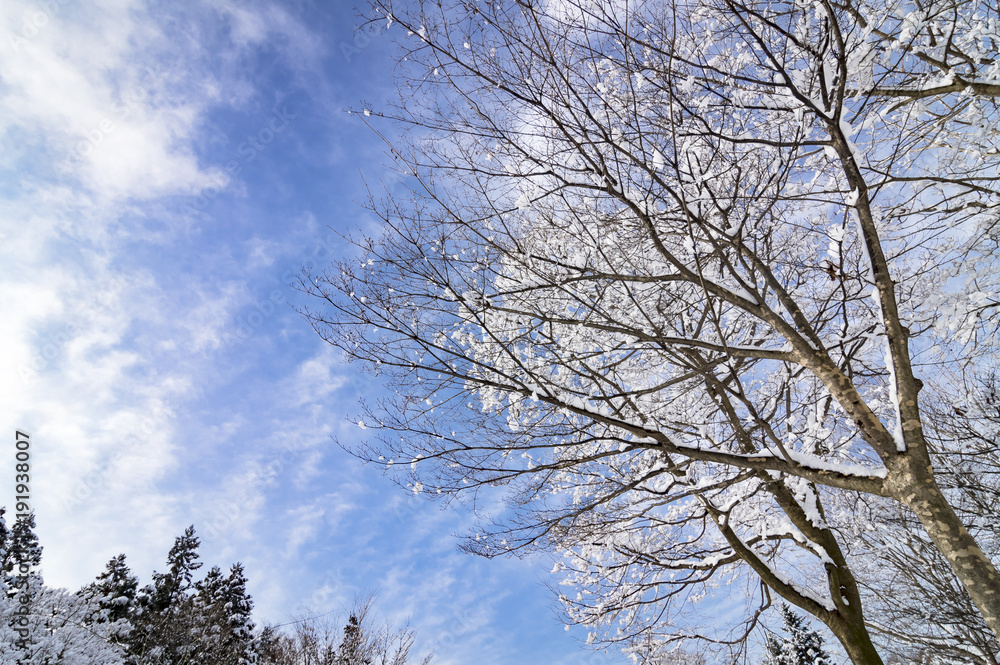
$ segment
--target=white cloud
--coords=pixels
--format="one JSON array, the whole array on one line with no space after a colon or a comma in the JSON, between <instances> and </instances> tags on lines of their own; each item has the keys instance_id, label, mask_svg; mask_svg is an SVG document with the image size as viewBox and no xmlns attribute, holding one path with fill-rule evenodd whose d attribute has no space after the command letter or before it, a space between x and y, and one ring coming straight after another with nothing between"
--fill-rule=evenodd
<instances>
[{"instance_id":1,"label":"white cloud","mask_svg":"<svg viewBox=\"0 0 1000 665\"><path fill-rule=\"evenodd\" d=\"M318 354L302 363L298 367L294 377L287 388L286 393L294 396L298 406L313 403L320 406L329 395L343 387L345 383L345 365L341 358L341 352L333 347L325 344Z\"/></svg>"},{"instance_id":2,"label":"white cloud","mask_svg":"<svg viewBox=\"0 0 1000 665\"><path fill-rule=\"evenodd\" d=\"M13 370L0 389L0 431L29 428L34 444L32 496L45 553L45 573L53 583L74 586L95 575L109 557L124 549L143 575L160 566L171 541L188 522L193 497L211 493L184 486L185 465L197 451L180 434L193 428L183 421L192 401L217 372L211 356L250 295L245 281L199 284L196 276L165 275L157 265L136 261L130 253L136 248L151 256L200 230L163 207L164 198L189 195L219 180L219 167L198 161L209 112L236 99L222 92L242 86L240 68L226 65L226 53L241 51L246 45L207 40L221 18L212 8L197 4L174 8L187 14L169 22L140 0L79 3L57 0L41 4L12 0L0 4L0 177L8 181L0 196L0 252L5 266L0 291L0 364ZM261 499L257 492L243 506L250 524ZM180 20L193 33L167 32ZM10 498L9 477L2 477L0 488Z\"/></svg>"},{"instance_id":3,"label":"white cloud","mask_svg":"<svg viewBox=\"0 0 1000 665\"><path fill-rule=\"evenodd\" d=\"M257 103L262 93L243 74L249 59L265 50L301 81L310 81L318 109L338 108L317 72L325 52L320 35L298 24L287 9L262 2L166 3L166 8L136 0L6 2L0 3L0 200L0 366L11 368L0 388L0 433L26 427L33 434L33 495L44 552L44 572L50 583L75 587L93 578L110 557L124 551L140 577L161 569L174 537L193 521L203 538L202 554L209 564L243 560L262 619L346 607L354 595L383 584L383 607L393 620L419 615L423 645L438 644L458 660L490 642L479 629L497 616L493 604L515 593L456 550L449 533L465 530L469 520L404 495L331 444L332 434L349 444L365 434L347 422L359 383L336 351L289 321L287 277L307 260L319 269L343 249L304 205L288 216L279 241L231 232L220 241L205 215L179 216L171 205L219 181L218 165L204 161L205 147L227 140L210 121L215 112ZM42 6L59 6L30 36L19 32ZM239 325L256 311L261 318L245 339L237 336ZM251 280L266 269L274 274L265 289ZM2 474L0 496L11 497L10 476ZM282 303L267 307L272 289L280 289ZM303 249L298 244L321 233L324 239ZM374 232L374 218L352 212ZM262 107L270 109L277 95L272 87ZM244 191L236 181L226 191L235 196Z\"/></svg>"},{"instance_id":4,"label":"white cloud","mask_svg":"<svg viewBox=\"0 0 1000 665\"><path fill-rule=\"evenodd\" d=\"M5 66L0 73L6 90L0 101L4 144L32 145L37 152L52 159L50 166L83 184L98 199L146 198L208 186L212 172L199 169L191 142L209 99L202 94L206 81L188 81L182 96L170 82L178 73L167 68L191 65L191 57L181 51L179 60L157 62L154 53L136 49L134 42L141 38L145 49L170 49L165 36L147 23L152 20L138 2L97 5L83 9L56 2L48 4L61 7L33 37L15 46L9 44L4 56ZM23 17L38 11L32 3L6 2L0 16L0 30L11 33L23 32Z\"/></svg>"}]
</instances>

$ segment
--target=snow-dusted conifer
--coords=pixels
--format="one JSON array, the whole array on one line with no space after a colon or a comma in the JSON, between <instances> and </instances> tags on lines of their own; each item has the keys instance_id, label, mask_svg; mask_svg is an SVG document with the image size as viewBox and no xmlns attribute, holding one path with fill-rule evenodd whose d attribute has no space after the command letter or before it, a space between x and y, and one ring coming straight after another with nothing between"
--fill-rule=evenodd
<instances>
[{"instance_id":1,"label":"snow-dusted conifer","mask_svg":"<svg viewBox=\"0 0 1000 665\"><path fill-rule=\"evenodd\" d=\"M762 665L832 665L832 661L823 647L823 638L816 630L808 628L805 619L800 615L792 611L786 604L782 604L781 610L784 629L790 634L786 637L780 638L773 635L768 635L766 647L766 655Z\"/></svg>"},{"instance_id":2,"label":"snow-dusted conifer","mask_svg":"<svg viewBox=\"0 0 1000 665\"><path fill-rule=\"evenodd\" d=\"M213 567L206 575L204 579L196 584L197 593L193 610L196 614L199 627L198 640L199 644L198 651L201 657L220 665L251 665L256 662L256 644L253 632L254 623L251 617L253 603L246 589L246 580L241 563L232 565L229 575L224 577L219 567Z\"/></svg>"},{"instance_id":3,"label":"snow-dusted conifer","mask_svg":"<svg viewBox=\"0 0 1000 665\"><path fill-rule=\"evenodd\" d=\"M109 624L104 628L115 642L123 645L127 643L132 626L130 620L134 611L138 586L138 579L127 566L125 554L121 554L109 560L105 569L94 582L82 588L77 594L91 604L93 611L87 619L87 624Z\"/></svg>"},{"instance_id":4,"label":"snow-dusted conifer","mask_svg":"<svg viewBox=\"0 0 1000 665\"><path fill-rule=\"evenodd\" d=\"M0 549L4 549L3 572L7 593L0 595L0 662L16 662L20 665L124 665L125 651L116 641L115 629L121 625L110 621L93 625L92 618L101 612L93 597L46 587L38 567L41 563L42 549L34 532L35 524L33 516L18 520L8 533L0 524ZM3 512L0 508L0 523Z\"/></svg>"},{"instance_id":5,"label":"snow-dusted conifer","mask_svg":"<svg viewBox=\"0 0 1000 665\"><path fill-rule=\"evenodd\" d=\"M130 656L139 663L195 663L194 658L197 653L198 643L192 639L203 627L198 614L193 592L195 583L194 573L202 564L197 550L200 544L193 526L189 526L175 541L168 554L166 572L153 574L153 581L138 593L132 618L132 629L128 638Z\"/></svg>"},{"instance_id":6,"label":"snow-dusted conifer","mask_svg":"<svg viewBox=\"0 0 1000 665\"><path fill-rule=\"evenodd\" d=\"M371 655L365 643L362 627L357 614L351 613L343 629L343 638L337 650L336 665L370 665Z\"/></svg>"},{"instance_id":7,"label":"snow-dusted conifer","mask_svg":"<svg viewBox=\"0 0 1000 665\"><path fill-rule=\"evenodd\" d=\"M105 569L94 582L82 589L80 593L95 598L102 610L102 614L97 618L101 621L116 621L128 618L136 598L138 587L138 580L126 563L126 554L121 554L109 560Z\"/></svg>"},{"instance_id":8,"label":"snow-dusted conifer","mask_svg":"<svg viewBox=\"0 0 1000 665\"><path fill-rule=\"evenodd\" d=\"M3 570L3 566L6 561L10 535L5 518L6 511L5 507L0 507L0 598L6 598L8 594L8 589L6 573Z\"/></svg>"},{"instance_id":9,"label":"snow-dusted conifer","mask_svg":"<svg viewBox=\"0 0 1000 665\"><path fill-rule=\"evenodd\" d=\"M35 518L33 512L26 517L17 519L9 532L2 565L5 583L8 589L8 594L16 593L18 585L22 584L25 579L31 580L31 571L35 571L41 562L42 548L34 531L35 527Z\"/></svg>"},{"instance_id":10,"label":"snow-dusted conifer","mask_svg":"<svg viewBox=\"0 0 1000 665\"><path fill-rule=\"evenodd\" d=\"M200 543L193 525L187 528L182 536L177 537L167 556L167 571L163 573L154 573L152 585L144 590L144 601L157 611L165 610L184 597L194 584L194 572L202 566L198 552Z\"/></svg>"},{"instance_id":11,"label":"snow-dusted conifer","mask_svg":"<svg viewBox=\"0 0 1000 665\"><path fill-rule=\"evenodd\" d=\"M24 656L37 652L39 642L46 633L38 631L39 624L38 617L43 615L44 609L41 599L44 591L42 578L38 569L41 562L42 550L35 532L35 518L33 513L18 518L9 532L2 564L3 583L8 601L6 624L11 631L10 638L17 649Z\"/></svg>"},{"instance_id":12,"label":"snow-dusted conifer","mask_svg":"<svg viewBox=\"0 0 1000 665\"><path fill-rule=\"evenodd\" d=\"M227 650L232 656L234 665L253 665L256 661L255 637L254 632L255 624L252 619L253 601L246 588L247 581L242 564L236 563L231 568L223 589L223 594L220 599L224 613L224 624L229 636L226 646Z\"/></svg>"}]
</instances>

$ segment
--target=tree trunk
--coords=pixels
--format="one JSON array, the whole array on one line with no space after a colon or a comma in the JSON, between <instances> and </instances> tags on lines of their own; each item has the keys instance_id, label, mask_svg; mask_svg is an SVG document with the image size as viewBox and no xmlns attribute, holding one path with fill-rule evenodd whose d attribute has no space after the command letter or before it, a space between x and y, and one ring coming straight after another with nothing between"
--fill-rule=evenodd
<instances>
[{"instance_id":1,"label":"tree trunk","mask_svg":"<svg viewBox=\"0 0 1000 665\"><path fill-rule=\"evenodd\" d=\"M858 623L850 622L840 616L839 620L827 625L837 637L847 652L853 665L883 665L883 661L871 640L867 629L862 622Z\"/></svg>"},{"instance_id":2,"label":"tree trunk","mask_svg":"<svg viewBox=\"0 0 1000 665\"><path fill-rule=\"evenodd\" d=\"M852 572L833 532L827 527L818 527L812 522L783 481L768 482L768 489L796 527L808 538L819 545L825 550L831 561L827 566L827 579L831 597L836 607L836 612L823 612L818 615L809 608L805 608L825 623L843 645L854 665L884 665L874 645L864 619L864 610L860 593ZM822 509L817 499L817 509Z\"/></svg>"},{"instance_id":3,"label":"tree trunk","mask_svg":"<svg viewBox=\"0 0 1000 665\"><path fill-rule=\"evenodd\" d=\"M915 450L903 455L907 465L890 471L887 487L897 499L913 510L934 543L946 558L957 577L965 588L991 630L1000 640L1000 574L989 558L978 545L937 485L929 459L926 455L918 457Z\"/></svg>"},{"instance_id":4,"label":"tree trunk","mask_svg":"<svg viewBox=\"0 0 1000 665\"><path fill-rule=\"evenodd\" d=\"M891 372L895 382L900 423L907 451L899 455L892 454L892 441L876 430L883 443L879 452L888 469L887 488L893 496L914 511L934 543L946 558L994 634L1000 639L1000 574L958 517L938 487L924 437L918 399L919 386L914 376L907 340L909 333L902 324L889 264L884 254L868 192L868 186L848 140L839 126L831 123L830 132L840 156L845 176L859 193L857 212L880 302L892 362Z\"/></svg>"}]
</instances>

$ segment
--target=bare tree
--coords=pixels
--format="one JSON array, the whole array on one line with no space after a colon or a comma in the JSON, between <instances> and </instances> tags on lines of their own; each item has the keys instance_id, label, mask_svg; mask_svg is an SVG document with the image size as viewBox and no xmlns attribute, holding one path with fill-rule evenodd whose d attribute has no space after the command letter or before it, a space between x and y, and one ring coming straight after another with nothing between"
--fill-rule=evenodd
<instances>
[{"instance_id":1,"label":"bare tree","mask_svg":"<svg viewBox=\"0 0 1000 665\"><path fill-rule=\"evenodd\" d=\"M373 618L374 598L370 596L357 602L342 626L329 621L310 618L295 622L293 631L289 633L268 627L262 635L260 650L260 665L406 665L411 662L411 652L415 633L407 626L397 629L388 624L378 625ZM429 655L419 661L421 665L427 665L432 661Z\"/></svg>"},{"instance_id":2,"label":"bare tree","mask_svg":"<svg viewBox=\"0 0 1000 665\"><path fill-rule=\"evenodd\" d=\"M456 496L505 485L508 512L467 543L470 550L487 556L549 547L564 553L564 571L581 593L562 597L571 619L594 627L606 639L647 646L652 634L665 646L689 639L740 646L777 596L822 620L856 663L882 663L868 631L855 561L861 503L885 500L910 510L992 631L1000 634L1000 575L937 480L948 453L933 458L918 394L923 386L995 357L997 210L997 8L980 2L870 2L717 0L441 2L376 5L372 18L405 30L398 105L372 115L394 120L401 136L388 141L405 185L369 202L384 223L383 236L356 239L360 257L303 280L303 287L328 305L307 313L320 335L392 382L397 397L370 411L361 424L379 430L379 442L357 453L370 461L411 464L411 489ZM747 585L747 609L740 624L709 632L692 623L692 603L719 583Z\"/></svg>"}]
</instances>

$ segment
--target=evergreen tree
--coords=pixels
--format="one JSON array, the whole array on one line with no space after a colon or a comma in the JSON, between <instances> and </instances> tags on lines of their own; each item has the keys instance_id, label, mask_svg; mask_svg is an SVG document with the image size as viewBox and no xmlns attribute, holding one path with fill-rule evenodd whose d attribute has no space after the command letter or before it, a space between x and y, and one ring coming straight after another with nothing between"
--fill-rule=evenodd
<instances>
[{"instance_id":1,"label":"evergreen tree","mask_svg":"<svg viewBox=\"0 0 1000 665\"><path fill-rule=\"evenodd\" d=\"M125 554L120 554L109 561L105 569L96 580L79 591L78 595L90 602L94 609L87 620L87 624L110 624L108 630L115 642L125 642L131 629L130 618L135 607L138 584L138 579L127 566Z\"/></svg>"},{"instance_id":2,"label":"evergreen tree","mask_svg":"<svg viewBox=\"0 0 1000 665\"><path fill-rule=\"evenodd\" d=\"M167 573L154 573L152 583L143 588L137 596L136 609L132 616L132 629L128 637L130 655L137 665L155 664L172 665L197 665L196 654L197 644L192 637L202 631L192 592L194 588L194 571L201 567L197 550L200 544L192 524L177 538L167 556Z\"/></svg>"},{"instance_id":3,"label":"evergreen tree","mask_svg":"<svg viewBox=\"0 0 1000 665\"><path fill-rule=\"evenodd\" d=\"M359 619L356 613L352 613L349 617L348 621L344 628L344 637L338 649L336 661L337 665L370 665L371 659L362 631Z\"/></svg>"},{"instance_id":4,"label":"evergreen tree","mask_svg":"<svg viewBox=\"0 0 1000 665\"><path fill-rule=\"evenodd\" d=\"M193 614L190 621L194 626L190 639L195 649L192 660L199 662L203 660L207 662L229 665L229 661L223 658L224 646L228 636L221 607L225 579L219 567L214 565L201 581L194 583L195 594L190 609Z\"/></svg>"},{"instance_id":5,"label":"evergreen tree","mask_svg":"<svg viewBox=\"0 0 1000 665\"><path fill-rule=\"evenodd\" d=\"M253 603L246 591L246 578L241 564L232 565L229 576L225 578L218 567L213 567L201 582L197 584L196 610L202 627L198 637L202 645L200 649L211 663L222 665L251 665L257 661L253 630L254 624L251 618Z\"/></svg>"},{"instance_id":6,"label":"evergreen tree","mask_svg":"<svg viewBox=\"0 0 1000 665\"><path fill-rule=\"evenodd\" d=\"M36 569L41 563L42 548L34 531L36 525L34 514L30 513L27 517L16 520L12 529L5 534L6 546L3 553L3 565L4 581L8 590L8 595L13 595L27 573Z\"/></svg>"},{"instance_id":7,"label":"evergreen tree","mask_svg":"<svg viewBox=\"0 0 1000 665\"><path fill-rule=\"evenodd\" d=\"M830 657L823 648L823 638L817 631L808 629L804 617L792 612L788 605L782 604L781 611L785 630L789 633L789 637L779 639L773 635L768 636L766 646L767 652L763 665L831 665Z\"/></svg>"},{"instance_id":8,"label":"evergreen tree","mask_svg":"<svg viewBox=\"0 0 1000 665\"><path fill-rule=\"evenodd\" d=\"M253 632L255 625L251 617L253 606L252 598L247 592L246 587L247 581L242 564L236 563L231 568L230 573L225 582L222 604L225 622L229 635L228 649L232 656L234 665L251 665L257 661L254 636Z\"/></svg>"},{"instance_id":9,"label":"evergreen tree","mask_svg":"<svg viewBox=\"0 0 1000 665\"><path fill-rule=\"evenodd\" d=\"M0 663L18 662L27 665L252 665L257 663L257 643L253 636L252 601L246 589L247 582L242 565L235 564L227 575L214 566L202 580L195 581L195 573L201 566L198 553L199 542L191 526L176 540L168 555L166 573L154 573L152 583L139 590L138 579L128 567L124 554L113 557L95 581L74 593L45 587L39 571L42 549L34 532L34 517L20 520L9 530L0 512Z\"/></svg>"},{"instance_id":10,"label":"evergreen tree","mask_svg":"<svg viewBox=\"0 0 1000 665\"><path fill-rule=\"evenodd\" d=\"M104 571L97 578L95 582L89 585L82 592L98 600L100 607L104 612L99 620L112 622L128 618L137 594L138 584L138 579L127 566L125 554L120 554L109 561Z\"/></svg>"},{"instance_id":11,"label":"evergreen tree","mask_svg":"<svg viewBox=\"0 0 1000 665\"><path fill-rule=\"evenodd\" d=\"M185 531L183 535L178 537L168 554L167 562L168 568L167 573L154 573L152 587L145 590L146 600L154 610L161 611L170 607L187 594L193 585L194 572L202 566L198 552L200 541L196 536L194 526L190 525Z\"/></svg>"},{"instance_id":12,"label":"evergreen tree","mask_svg":"<svg viewBox=\"0 0 1000 665\"><path fill-rule=\"evenodd\" d=\"M192 526L177 538L167 557L167 573L154 573L153 581L137 595L132 616L133 629L129 637L129 649L135 665L252 665L258 661L251 616L253 602L246 589L247 580L241 564L234 564L227 577L217 566L211 568L201 580L195 580L195 571L202 566L198 552L199 541Z\"/></svg>"},{"instance_id":13,"label":"evergreen tree","mask_svg":"<svg viewBox=\"0 0 1000 665\"><path fill-rule=\"evenodd\" d=\"M4 510L0 507L0 565L4 589L0 596L0 663L16 662L22 665L124 665L125 654L113 633L114 624L107 622L94 625L91 619L102 611L92 596L83 593L73 594L61 589L47 588L37 569L41 562L42 548L34 531L35 523L33 515L20 519L8 530L3 519Z\"/></svg>"},{"instance_id":14,"label":"evergreen tree","mask_svg":"<svg viewBox=\"0 0 1000 665\"><path fill-rule=\"evenodd\" d=\"M37 569L41 562L42 549L35 533L35 520L33 512L16 520L12 529L6 534L6 544L2 563L3 583L6 590L5 599L10 601L7 614L6 626L18 636L12 639L21 653L18 658L24 659L26 654L35 649L35 645L40 633L31 629L35 617L42 615L42 611L39 605L39 597L43 589L43 582Z\"/></svg>"},{"instance_id":15,"label":"evergreen tree","mask_svg":"<svg viewBox=\"0 0 1000 665\"><path fill-rule=\"evenodd\" d=\"M0 569L5 564L7 556L7 551L9 544L9 531L6 525L6 521L4 517L6 511L5 507L0 507ZM0 574L0 598L7 597L8 588L7 584L6 574Z\"/></svg>"}]
</instances>

